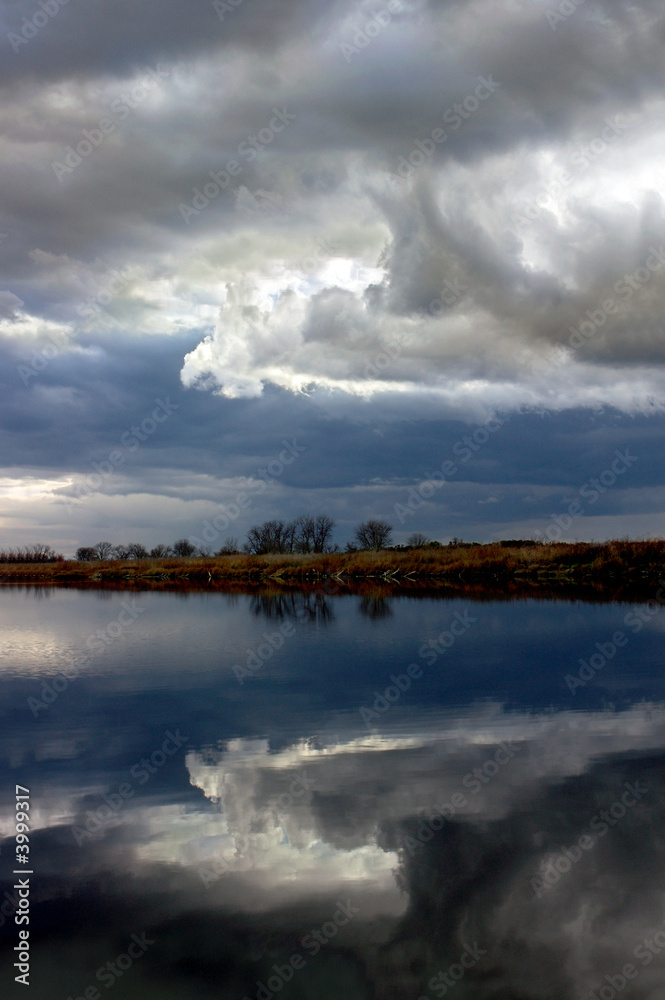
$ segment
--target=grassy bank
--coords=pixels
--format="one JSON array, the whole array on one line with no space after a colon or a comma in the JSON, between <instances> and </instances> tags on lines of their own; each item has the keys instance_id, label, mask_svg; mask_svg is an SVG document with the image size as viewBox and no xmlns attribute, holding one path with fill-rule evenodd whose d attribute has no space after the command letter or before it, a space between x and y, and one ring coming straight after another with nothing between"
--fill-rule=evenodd
<instances>
[{"instance_id":1,"label":"grassy bank","mask_svg":"<svg viewBox=\"0 0 665 1000\"><path fill-rule=\"evenodd\" d=\"M657 587L660 577L665 577L665 540L647 541L615 541L607 543L558 543L542 545L517 545L495 544L328 554L246 556L240 554L211 557L79 562L71 560L40 564L7 563L0 565L0 583L65 584L99 586L133 585L142 588L227 588L231 585L318 586L331 579L340 589L354 589L362 583L388 584L392 587L481 588L488 592L506 589L571 588L613 590Z\"/></svg>"}]
</instances>

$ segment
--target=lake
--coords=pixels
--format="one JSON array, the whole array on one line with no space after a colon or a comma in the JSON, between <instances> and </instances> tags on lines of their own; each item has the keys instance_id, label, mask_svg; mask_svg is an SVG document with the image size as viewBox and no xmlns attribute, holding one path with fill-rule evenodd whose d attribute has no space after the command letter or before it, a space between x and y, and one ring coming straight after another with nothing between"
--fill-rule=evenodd
<instances>
[{"instance_id":1,"label":"lake","mask_svg":"<svg viewBox=\"0 0 665 1000\"><path fill-rule=\"evenodd\" d=\"M0 944L2 995L62 1000L107 996L153 1000L310 1000L530 998L613 1000L613 996L665 999L665 678L663 670L665 619L660 603L450 599L429 594L223 593L4 588L0 594L1 760ZM19 862L15 840L16 787L29 825L29 862ZM29 993L13 966L29 956Z\"/></svg>"}]
</instances>

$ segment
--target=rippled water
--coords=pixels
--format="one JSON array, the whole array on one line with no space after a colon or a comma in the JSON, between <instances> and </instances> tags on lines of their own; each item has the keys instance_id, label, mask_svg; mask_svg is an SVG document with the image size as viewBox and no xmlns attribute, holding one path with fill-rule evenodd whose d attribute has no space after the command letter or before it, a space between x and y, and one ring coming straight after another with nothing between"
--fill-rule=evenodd
<instances>
[{"instance_id":1,"label":"rippled water","mask_svg":"<svg viewBox=\"0 0 665 1000\"><path fill-rule=\"evenodd\" d=\"M663 809L665 726L664 615L659 605L549 601L478 601L415 597L110 592L6 589L0 593L2 721L0 971L3 995L26 995L14 978L14 785L31 789L30 996L37 999L106 996L169 1000L307 998L562 998L665 998L665 885Z\"/></svg>"}]
</instances>

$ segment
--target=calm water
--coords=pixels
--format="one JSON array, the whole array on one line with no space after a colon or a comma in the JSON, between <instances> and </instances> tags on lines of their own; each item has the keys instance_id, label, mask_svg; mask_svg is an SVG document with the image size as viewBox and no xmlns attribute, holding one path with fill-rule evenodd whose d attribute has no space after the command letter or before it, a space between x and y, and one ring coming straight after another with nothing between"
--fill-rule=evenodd
<instances>
[{"instance_id":1,"label":"calm water","mask_svg":"<svg viewBox=\"0 0 665 1000\"><path fill-rule=\"evenodd\" d=\"M626 998L665 999L665 679L663 669L665 615L659 606L542 601L496 602L408 597L390 598L4 590L0 594L1 768L0 995L49 1000L102 997L177 1000L428 998ZM30 790L30 986L16 984L15 785Z\"/></svg>"}]
</instances>

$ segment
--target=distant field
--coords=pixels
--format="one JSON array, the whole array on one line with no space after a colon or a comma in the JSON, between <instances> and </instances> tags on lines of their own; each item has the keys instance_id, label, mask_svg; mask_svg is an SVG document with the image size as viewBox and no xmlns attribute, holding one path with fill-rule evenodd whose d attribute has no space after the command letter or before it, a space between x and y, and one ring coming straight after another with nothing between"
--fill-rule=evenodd
<instances>
[{"instance_id":1,"label":"distant field","mask_svg":"<svg viewBox=\"0 0 665 1000\"><path fill-rule=\"evenodd\" d=\"M202 587L249 584L292 585L320 585L326 580L333 580L341 587L351 587L364 581L407 587L421 585L462 588L479 587L488 592L525 586L529 590L543 586L611 589L656 587L665 575L665 541L614 541L606 543L494 544L429 547L400 550L363 551L351 553L252 556L240 554L209 557L82 562L67 560L49 563L0 563L0 583L116 585Z\"/></svg>"}]
</instances>

